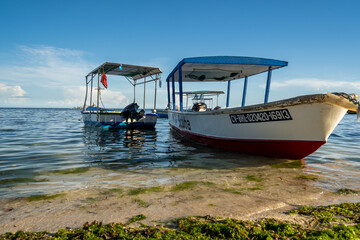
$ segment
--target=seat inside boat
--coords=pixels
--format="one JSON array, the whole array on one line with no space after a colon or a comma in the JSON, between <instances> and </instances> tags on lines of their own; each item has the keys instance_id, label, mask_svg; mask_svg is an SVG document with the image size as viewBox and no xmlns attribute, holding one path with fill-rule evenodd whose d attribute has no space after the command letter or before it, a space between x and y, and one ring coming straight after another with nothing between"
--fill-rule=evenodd
<instances>
[{"instance_id":1,"label":"seat inside boat","mask_svg":"<svg viewBox=\"0 0 360 240\"><path fill-rule=\"evenodd\" d=\"M198 112L208 111L210 109L208 109L206 104L201 102L197 102L193 104L191 111Z\"/></svg>"}]
</instances>

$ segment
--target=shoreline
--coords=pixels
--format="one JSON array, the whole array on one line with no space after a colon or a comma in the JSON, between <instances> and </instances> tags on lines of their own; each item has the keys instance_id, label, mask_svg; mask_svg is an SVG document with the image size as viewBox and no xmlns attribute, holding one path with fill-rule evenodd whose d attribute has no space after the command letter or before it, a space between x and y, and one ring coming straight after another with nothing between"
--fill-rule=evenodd
<instances>
[{"instance_id":1,"label":"shoreline","mask_svg":"<svg viewBox=\"0 0 360 240\"><path fill-rule=\"evenodd\" d=\"M135 174L115 176L118 181L126 179L130 182L138 182L137 186L128 186L112 183L106 186L99 184L75 190L61 192L56 195L45 195L31 198L4 199L0 201L0 234L7 232L26 231L37 232L42 231L55 232L61 229L81 227L85 222L120 223L125 223L135 216L143 214L147 218L141 222L149 226L161 225L173 219L190 216L211 216L253 221L265 218L273 218L293 222L303 222L302 218L294 218L285 212L307 205L314 206L334 204L345 202L360 202L359 194L340 195L314 186L319 179L307 174L304 168L272 168L268 166L257 167L250 172L246 169L190 169L186 168L172 169L154 169L146 174ZM166 182L156 181L167 175L170 179Z\"/></svg>"}]
</instances>

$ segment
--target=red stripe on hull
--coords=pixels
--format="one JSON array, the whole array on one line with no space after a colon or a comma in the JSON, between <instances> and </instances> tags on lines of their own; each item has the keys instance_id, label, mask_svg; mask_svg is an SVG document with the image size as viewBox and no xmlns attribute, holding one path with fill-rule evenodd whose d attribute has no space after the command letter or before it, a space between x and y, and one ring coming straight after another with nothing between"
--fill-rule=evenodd
<instances>
[{"instance_id":1,"label":"red stripe on hull","mask_svg":"<svg viewBox=\"0 0 360 240\"><path fill-rule=\"evenodd\" d=\"M301 159L309 155L317 150L321 146L327 142L325 141L311 141L289 140L250 140L230 139L214 137L210 137L181 130L178 128L170 124L173 129L180 135L185 138L187 138L195 142L204 144L210 146L226 150L239 152L258 155L277 158L290 159Z\"/></svg>"}]
</instances>

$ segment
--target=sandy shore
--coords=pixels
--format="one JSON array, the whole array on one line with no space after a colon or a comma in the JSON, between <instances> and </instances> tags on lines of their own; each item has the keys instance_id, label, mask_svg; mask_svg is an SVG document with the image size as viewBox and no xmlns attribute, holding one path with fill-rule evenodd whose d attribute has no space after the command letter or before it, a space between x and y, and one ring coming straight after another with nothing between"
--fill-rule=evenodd
<instances>
[{"instance_id":1,"label":"sandy shore","mask_svg":"<svg viewBox=\"0 0 360 240\"><path fill-rule=\"evenodd\" d=\"M206 215L224 217L228 217L245 220L252 220L272 217L301 223L302 219L292 219L293 215L286 215L285 212L303 205L324 205L343 202L358 202L360 199L359 195L341 195L316 187L315 182L322 179L308 174L304 168L274 168L266 165L257 167L221 169L165 168L134 171L125 173L109 174L101 173L102 181L84 188L63 192L56 198L49 200L28 201L24 198L0 200L0 233L21 231L45 231L54 232L62 228L74 228L81 227L85 222L100 221L104 223L117 222L125 223L132 217L139 214L145 215L146 219L141 222L150 226L158 225L171 219L188 216L202 216ZM85 174L100 174L91 171ZM186 181L190 184L182 184Z\"/></svg>"}]
</instances>

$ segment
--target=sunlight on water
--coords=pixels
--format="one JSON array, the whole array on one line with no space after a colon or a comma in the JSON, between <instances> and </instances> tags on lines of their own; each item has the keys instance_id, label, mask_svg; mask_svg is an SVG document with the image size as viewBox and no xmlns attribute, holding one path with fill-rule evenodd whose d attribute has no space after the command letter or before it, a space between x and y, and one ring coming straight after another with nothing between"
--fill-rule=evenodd
<instances>
[{"instance_id":1,"label":"sunlight on water","mask_svg":"<svg viewBox=\"0 0 360 240\"><path fill-rule=\"evenodd\" d=\"M84 127L79 110L71 109L11 109L5 108L0 110L0 198L5 198L57 192L60 191L106 184L110 184L114 181L119 184L131 184L126 181L126 176L130 177L137 174L154 174L154 181L161 182L169 181L165 175L156 174L153 169L174 168L178 167L185 168L224 169L241 168L251 171L255 167L281 162L282 160L259 157L242 154L227 152L183 142L174 136L170 130L167 119L159 119L155 130L123 130L116 132L106 131L96 128L90 128ZM360 169L360 159L358 155L360 151L360 124L356 122L356 115L346 115L329 139L328 143L322 147L318 151L306 158L306 172L320 176L320 180L313 183L319 187L334 190L344 187L353 188L359 188L360 177L358 173ZM120 173L123 177L121 181L116 178Z\"/></svg>"},{"instance_id":2,"label":"sunlight on water","mask_svg":"<svg viewBox=\"0 0 360 240\"><path fill-rule=\"evenodd\" d=\"M323 177L323 180L317 183L321 187L332 190L344 187L348 188L357 189L360 187L360 129L360 123L356 121L356 115L351 115L347 114L337 127L329 138L327 143L324 145L317 151L313 154L307 157L307 162L309 169L309 171L319 176Z\"/></svg>"}]
</instances>

